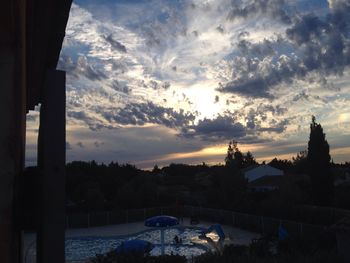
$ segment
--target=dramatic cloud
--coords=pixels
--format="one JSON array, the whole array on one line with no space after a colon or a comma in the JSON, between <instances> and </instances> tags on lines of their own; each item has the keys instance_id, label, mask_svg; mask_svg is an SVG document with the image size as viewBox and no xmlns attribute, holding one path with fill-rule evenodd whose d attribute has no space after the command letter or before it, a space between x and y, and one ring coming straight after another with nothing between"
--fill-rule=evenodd
<instances>
[{"instance_id":1,"label":"dramatic cloud","mask_svg":"<svg viewBox=\"0 0 350 263\"><path fill-rule=\"evenodd\" d=\"M223 92L230 92L239 94L243 96L250 97L274 98L273 92L273 88L278 85L285 83L290 83L297 79L303 79L312 72L322 75L328 76L332 74L342 74L344 70L350 63L350 20L348 15L350 11L350 3L346 1L337 1L332 3L332 8L329 14L324 17L313 14L307 14L295 17L292 26L286 29L286 37L279 36L274 40L267 40L265 39L257 44L253 44L245 40L240 40L237 45L238 50L243 56L239 56L235 58L232 64L232 69L234 73L233 79L218 89ZM323 84L327 82L323 77Z\"/></svg>"},{"instance_id":2,"label":"dramatic cloud","mask_svg":"<svg viewBox=\"0 0 350 263\"><path fill-rule=\"evenodd\" d=\"M310 115L315 115L322 124L332 147L349 147L346 137L349 133L350 113L350 2L346 0L295 1L275 0L227 0L205 1L196 0L182 1L162 0L108 1L77 0L73 3L58 68L67 71L67 140L68 160L85 159L134 161L143 166L152 167L157 160L165 164L173 160L204 161L222 161L222 156L215 147L219 144L224 156L228 140L235 139L254 153L261 159L265 156L273 158L273 154L290 154L304 149L309 130ZM31 143L36 141L38 126L38 112L28 114L28 153L36 155L36 150ZM133 151L138 143L143 150ZM339 149L339 156L345 157L344 151ZM212 155L201 155L213 150Z\"/></svg>"},{"instance_id":3,"label":"dramatic cloud","mask_svg":"<svg viewBox=\"0 0 350 263\"><path fill-rule=\"evenodd\" d=\"M79 56L76 61L73 61L70 57L64 56L62 56L59 62L59 67L63 70L65 70L68 74L77 78L79 78L79 76L83 76L93 81L96 80L101 80L106 78L106 77L105 73L101 70L96 68L92 63L91 65L86 56Z\"/></svg>"},{"instance_id":4,"label":"dramatic cloud","mask_svg":"<svg viewBox=\"0 0 350 263\"><path fill-rule=\"evenodd\" d=\"M170 128L180 129L182 127L187 126L192 124L196 117L194 114L181 110L177 111L172 108L167 108L156 105L151 102L146 103L141 103L137 104L133 103L129 104L122 108L114 108L107 109L100 105L94 106L94 110L91 114L81 111L69 111L67 115L75 119L83 121L85 123L93 130L104 128L111 128L115 127L118 128L124 125L132 125L143 126L147 124L160 124Z\"/></svg>"},{"instance_id":5,"label":"dramatic cloud","mask_svg":"<svg viewBox=\"0 0 350 263\"><path fill-rule=\"evenodd\" d=\"M219 116L213 120L209 119L204 119L199 121L197 125L193 126L186 132L185 136L199 136L205 140L230 140L234 138L238 139L244 137L246 134L246 129L241 123L237 122L232 118L227 116Z\"/></svg>"},{"instance_id":6,"label":"dramatic cloud","mask_svg":"<svg viewBox=\"0 0 350 263\"><path fill-rule=\"evenodd\" d=\"M292 21L289 16L283 8L285 4L285 0L254 0L252 1L248 1L248 4L244 5L245 6L240 6L239 1L232 1L232 8L229 13L227 17L230 20L234 20L238 18L247 18L252 16L265 15L267 14L273 18L277 19L284 23L288 24Z\"/></svg>"},{"instance_id":7,"label":"dramatic cloud","mask_svg":"<svg viewBox=\"0 0 350 263\"><path fill-rule=\"evenodd\" d=\"M125 53L127 52L126 47L122 44L116 40L112 38L114 37L113 36L112 34L105 38L105 40L109 43L110 43L112 47L118 51Z\"/></svg>"}]
</instances>

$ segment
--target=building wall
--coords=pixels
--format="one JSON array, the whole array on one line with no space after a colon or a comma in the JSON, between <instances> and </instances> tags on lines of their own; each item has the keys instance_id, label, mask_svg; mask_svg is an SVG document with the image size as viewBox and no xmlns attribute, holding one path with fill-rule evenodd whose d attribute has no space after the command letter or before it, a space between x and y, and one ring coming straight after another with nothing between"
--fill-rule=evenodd
<instances>
[{"instance_id":1,"label":"building wall","mask_svg":"<svg viewBox=\"0 0 350 263\"><path fill-rule=\"evenodd\" d=\"M275 168L268 165L261 165L246 172L245 174L245 178L247 178L249 183L255 180L264 176L279 176L284 175L284 172L281 170Z\"/></svg>"},{"instance_id":2,"label":"building wall","mask_svg":"<svg viewBox=\"0 0 350 263\"><path fill-rule=\"evenodd\" d=\"M24 166L25 130L25 117L26 113L25 96L25 48L25 1L19 0L6 0L1 2L0 9L0 107L0 117L1 121L0 138L0 263L15 262L19 262L20 258L20 235L19 226L20 224L18 187L20 176Z\"/></svg>"}]
</instances>

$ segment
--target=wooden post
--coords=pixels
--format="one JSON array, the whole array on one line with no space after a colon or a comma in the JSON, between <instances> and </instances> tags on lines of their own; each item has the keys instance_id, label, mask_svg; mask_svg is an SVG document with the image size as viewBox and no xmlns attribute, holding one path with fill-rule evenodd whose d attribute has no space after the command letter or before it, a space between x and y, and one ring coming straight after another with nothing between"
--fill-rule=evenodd
<instances>
[{"instance_id":1,"label":"wooden post","mask_svg":"<svg viewBox=\"0 0 350 263\"><path fill-rule=\"evenodd\" d=\"M37 263L61 263L65 262L65 156L65 110L66 108L65 103L66 99L65 94L65 72L57 70L47 70L43 92L42 103L40 113L40 121L38 145L38 166L42 177L41 196L41 206L39 220L39 226L37 238Z\"/></svg>"}]
</instances>

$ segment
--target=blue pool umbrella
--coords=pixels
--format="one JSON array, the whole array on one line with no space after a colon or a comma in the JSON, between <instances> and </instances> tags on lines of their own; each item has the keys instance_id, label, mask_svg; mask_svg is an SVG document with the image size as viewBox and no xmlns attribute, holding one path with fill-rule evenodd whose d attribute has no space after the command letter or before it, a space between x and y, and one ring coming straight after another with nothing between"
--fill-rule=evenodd
<instances>
[{"instance_id":1,"label":"blue pool umbrella","mask_svg":"<svg viewBox=\"0 0 350 263\"><path fill-rule=\"evenodd\" d=\"M152 227L168 227L172 226L177 225L179 224L179 220L175 217L163 215L161 216L156 216L146 219L145 224L145 226Z\"/></svg>"},{"instance_id":2,"label":"blue pool umbrella","mask_svg":"<svg viewBox=\"0 0 350 263\"><path fill-rule=\"evenodd\" d=\"M118 253L122 253L135 252L147 253L151 251L154 247L155 246L151 243L147 241L138 239L132 239L134 240L130 240L122 242L116 249L115 251Z\"/></svg>"},{"instance_id":3,"label":"blue pool umbrella","mask_svg":"<svg viewBox=\"0 0 350 263\"><path fill-rule=\"evenodd\" d=\"M161 254L164 255L164 229L171 226L177 225L179 224L179 220L175 217L163 215L159 216L156 216L146 219L145 224L145 226L150 227L159 227L161 231Z\"/></svg>"}]
</instances>

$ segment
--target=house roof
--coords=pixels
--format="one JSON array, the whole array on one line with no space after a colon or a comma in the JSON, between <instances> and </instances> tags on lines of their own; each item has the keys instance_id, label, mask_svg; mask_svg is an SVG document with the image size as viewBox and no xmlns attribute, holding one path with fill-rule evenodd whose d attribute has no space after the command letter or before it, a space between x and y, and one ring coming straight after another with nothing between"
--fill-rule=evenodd
<instances>
[{"instance_id":1,"label":"house roof","mask_svg":"<svg viewBox=\"0 0 350 263\"><path fill-rule=\"evenodd\" d=\"M285 177L283 176L263 176L251 182L248 186L250 187L254 187L271 186L281 186L285 181Z\"/></svg>"},{"instance_id":2,"label":"house roof","mask_svg":"<svg viewBox=\"0 0 350 263\"><path fill-rule=\"evenodd\" d=\"M259 168L268 169L277 170L283 172L283 170L276 168L272 166L265 164L261 164L263 165L255 164L257 165L253 165L248 167L241 170L241 172L245 174L246 173L252 170Z\"/></svg>"},{"instance_id":3,"label":"house roof","mask_svg":"<svg viewBox=\"0 0 350 263\"><path fill-rule=\"evenodd\" d=\"M254 164L256 165L252 165L243 169L240 170L242 171L240 172L245 173L260 166L259 164Z\"/></svg>"}]
</instances>

